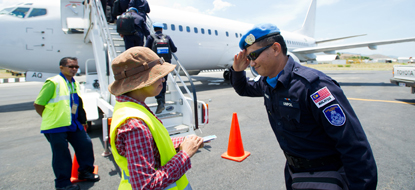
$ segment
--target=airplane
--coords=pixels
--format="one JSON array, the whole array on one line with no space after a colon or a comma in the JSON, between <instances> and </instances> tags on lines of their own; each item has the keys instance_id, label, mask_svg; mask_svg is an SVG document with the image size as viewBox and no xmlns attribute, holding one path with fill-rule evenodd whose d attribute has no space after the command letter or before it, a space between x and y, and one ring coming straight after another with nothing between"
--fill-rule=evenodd
<instances>
[{"instance_id":1,"label":"airplane","mask_svg":"<svg viewBox=\"0 0 415 190\"><path fill-rule=\"evenodd\" d=\"M3 28L0 32L0 67L13 70L38 72L53 73L59 73L58 61L65 56L77 57L80 67L90 71L95 71L95 64L90 64L85 68L86 63L94 59L93 48L89 40L85 38L86 34L85 22L89 22L88 15L83 15L84 6L82 1L76 0L47 1L42 0L32 0L32 1L3 9L0 13L0 23ZM238 44L242 35L254 25L252 24L196 13L189 12L161 6L151 6L151 11L148 16L152 22L164 22L164 33L170 35L178 50L176 54L182 64L190 74L197 74L202 70L225 69L223 78L227 79L229 73L226 69L233 65L233 58L240 50ZM317 0L312 0L305 19L301 29L291 32L282 30L281 34L286 41L289 55L299 62L312 62L316 60L316 53L323 52L327 54L335 54L336 50L364 47L374 50L380 45L415 41L415 37L400 39L384 40L341 45L319 46L324 42L350 38L359 36L350 36L319 41L314 38L315 21Z\"/></svg>"}]
</instances>

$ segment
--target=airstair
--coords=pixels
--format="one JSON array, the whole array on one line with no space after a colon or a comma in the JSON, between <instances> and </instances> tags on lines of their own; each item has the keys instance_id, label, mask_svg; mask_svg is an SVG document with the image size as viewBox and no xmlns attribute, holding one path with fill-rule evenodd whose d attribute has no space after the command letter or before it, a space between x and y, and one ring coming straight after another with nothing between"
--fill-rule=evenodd
<instances>
[{"instance_id":1,"label":"airstair","mask_svg":"<svg viewBox=\"0 0 415 190\"><path fill-rule=\"evenodd\" d=\"M92 44L95 59L86 61L86 68L88 68L88 64L95 64L96 68L96 72L89 72L86 69L86 81L81 88L83 92L82 98L84 99L88 120L102 119L103 140L106 150L103 154L104 156L109 154L107 143L109 138L108 133L109 120L112 116L115 103L115 97L108 92L108 85L115 80L112 72L111 65L112 60L123 52L125 49L123 40L116 31L116 25L107 23L101 4L99 0L90 0L89 3L85 3L84 8L84 21L87 23L84 29L84 42ZM177 56L173 54L177 68L168 75L167 86L165 109L162 113L156 115L161 120L171 136L183 136L193 134L195 130L208 123L208 117L207 104L197 100L195 89L191 78L181 64ZM155 114L157 104L155 98L150 97L146 99L146 103ZM151 19L147 17L147 25L151 32L154 33ZM182 73L186 74L184 78L180 75ZM189 90L189 84L191 89Z\"/></svg>"}]
</instances>

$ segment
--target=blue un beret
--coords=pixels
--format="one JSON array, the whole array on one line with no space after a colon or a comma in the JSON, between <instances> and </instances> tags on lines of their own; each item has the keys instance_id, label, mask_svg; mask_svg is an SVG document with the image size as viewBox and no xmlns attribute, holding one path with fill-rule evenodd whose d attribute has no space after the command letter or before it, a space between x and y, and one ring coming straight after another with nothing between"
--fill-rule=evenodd
<instances>
[{"instance_id":1,"label":"blue un beret","mask_svg":"<svg viewBox=\"0 0 415 190\"><path fill-rule=\"evenodd\" d=\"M131 12L133 9L137 14L138 12L138 10L136 8L132 7L130 7L127 11L127 12Z\"/></svg>"},{"instance_id":2,"label":"blue un beret","mask_svg":"<svg viewBox=\"0 0 415 190\"><path fill-rule=\"evenodd\" d=\"M252 29L248 30L246 34L242 36L242 37L239 43L239 46L242 50L247 48L249 46L256 42L257 42L265 38L270 36L279 34L280 32L279 28L275 25L270 23L262 23L254 26Z\"/></svg>"},{"instance_id":3,"label":"blue un beret","mask_svg":"<svg viewBox=\"0 0 415 190\"><path fill-rule=\"evenodd\" d=\"M162 28L165 26L160 22L157 22L153 23L153 28Z\"/></svg>"}]
</instances>

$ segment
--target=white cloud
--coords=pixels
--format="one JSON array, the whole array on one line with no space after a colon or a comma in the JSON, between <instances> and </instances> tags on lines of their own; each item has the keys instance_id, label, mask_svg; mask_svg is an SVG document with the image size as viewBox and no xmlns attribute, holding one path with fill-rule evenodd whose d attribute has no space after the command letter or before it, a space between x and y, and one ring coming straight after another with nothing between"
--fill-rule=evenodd
<instances>
[{"instance_id":1,"label":"white cloud","mask_svg":"<svg viewBox=\"0 0 415 190\"><path fill-rule=\"evenodd\" d=\"M206 13L211 14L213 14L218 11L223 11L227 9L229 7L234 6L236 5L231 4L231 3L220 0L214 0L213 4L214 6L214 8L210 10L210 9L206 11Z\"/></svg>"},{"instance_id":2,"label":"white cloud","mask_svg":"<svg viewBox=\"0 0 415 190\"><path fill-rule=\"evenodd\" d=\"M179 3L174 3L173 6L173 8L181 10L186 10L184 11L191 12L200 13L200 12L197 8L190 6L183 6Z\"/></svg>"}]
</instances>

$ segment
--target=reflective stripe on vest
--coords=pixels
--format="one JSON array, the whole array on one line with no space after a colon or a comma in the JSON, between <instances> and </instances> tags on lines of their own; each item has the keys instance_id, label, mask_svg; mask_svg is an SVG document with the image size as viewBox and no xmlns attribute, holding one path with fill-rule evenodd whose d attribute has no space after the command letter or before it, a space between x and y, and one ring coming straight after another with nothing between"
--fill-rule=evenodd
<instances>
[{"instance_id":1,"label":"reflective stripe on vest","mask_svg":"<svg viewBox=\"0 0 415 190\"><path fill-rule=\"evenodd\" d=\"M66 80L59 75L54 76L46 80L53 82L55 86L55 91L52 97L45 106L45 108L42 114L42 119L41 130L47 130L71 125L72 116L71 115L70 96L70 92L67 85ZM75 87L76 92L80 98L79 90L79 84L75 80Z\"/></svg>"},{"instance_id":2,"label":"reflective stripe on vest","mask_svg":"<svg viewBox=\"0 0 415 190\"><path fill-rule=\"evenodd\" d=\"M161 165L164 166L176 153L173 143L166 129L154 115L147 110L144 106L131 102L116 102L114 107L114 111L110 131L110 136L111 150L113 154L114 159L120 168L122 172L122 176L120 184L118 189L123 190L132 189L130 182L130 177L128 169L128 163L127 159L119 154L115 144L118 129L120 125L130 118L137 118L145 122L151 132L160 154ZM166 189L179 190L187 190L191 189L190 185L187 179L185 174L181 178L174 183L168 186Z\"/></svg>"}]
</instances>

